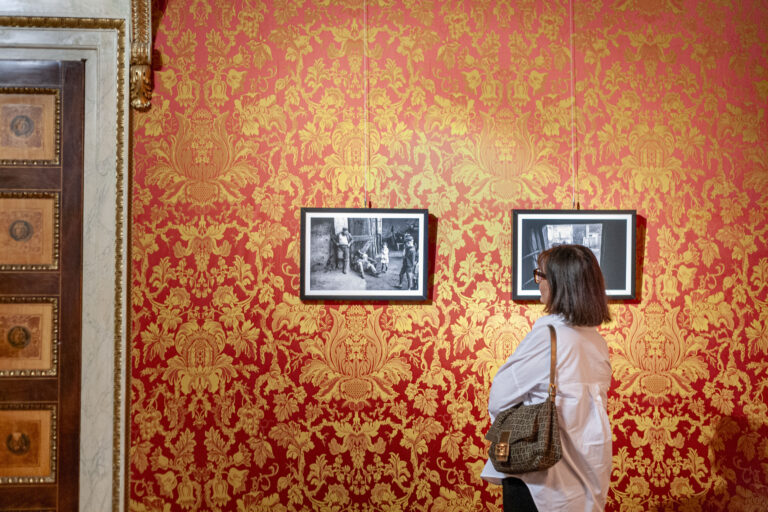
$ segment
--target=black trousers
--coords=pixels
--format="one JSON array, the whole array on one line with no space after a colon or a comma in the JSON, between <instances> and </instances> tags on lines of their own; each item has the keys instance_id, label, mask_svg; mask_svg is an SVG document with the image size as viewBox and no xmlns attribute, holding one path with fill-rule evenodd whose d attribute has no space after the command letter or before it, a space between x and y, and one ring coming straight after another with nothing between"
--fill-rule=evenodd
<instances>
[{"instance_id":1,"label":"black trousers","mask_svg":"<svg viewBox=\"0 0 768 512\"><path fill-rule=\"evenodd\" d=\"M538 512L538 510L528 488L522 480L514 477L507 477L502 480L503 496L503 508L504 512Z\"/></svg>"}]
</instances>

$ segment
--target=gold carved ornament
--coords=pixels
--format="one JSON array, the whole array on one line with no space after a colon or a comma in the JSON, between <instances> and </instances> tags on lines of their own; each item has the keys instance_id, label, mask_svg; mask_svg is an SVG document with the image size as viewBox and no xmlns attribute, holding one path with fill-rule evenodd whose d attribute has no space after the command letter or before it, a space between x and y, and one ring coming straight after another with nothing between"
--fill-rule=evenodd
<instances>
[{"instance_id":1,"label":"gold carved ornament","mask_svg":"<svg viewBox=\"0 0 768 512\"><path fill-rule=\"evenodd\" d=\"M131 4L132 10L132 31L130 73L130 96L131 106L136 109L145 110L150 107L152 85L151 72L152 39L151 24L151 0L132 0Z\"/></svg>"}]
</instances>

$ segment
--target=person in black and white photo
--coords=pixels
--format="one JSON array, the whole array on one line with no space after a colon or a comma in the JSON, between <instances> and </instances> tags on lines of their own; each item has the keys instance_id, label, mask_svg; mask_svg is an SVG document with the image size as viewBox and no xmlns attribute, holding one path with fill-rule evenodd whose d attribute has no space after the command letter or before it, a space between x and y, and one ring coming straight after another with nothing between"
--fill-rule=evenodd
<instances>
[{"instance_id":1,"label":"person in black and white photo","mask_svg":"<svg viewBox=\"0 0 768 512\"><path fill-rule=\"evenodd\" d=\"M342 272L346 274L347 271L350 267L350 246L352 242L352 238L347 228L345 226L340 233L336 236L336 246L341 250L342 256L342 264L343 262Z\"/></svg>"},{"instance_id":2,"label":"person in black and white photo","mask_svg":"<svg viewBox=\"0 0 768 512\"><path fill-rule=\"evenodd\" d=\"M369 258L367 253L362 250L358 251L358 252L358 258L356 262L356 267L359 271L362 278L365 279L365 271L367 271L376 278L379 274L376 267L373 263Z\"/></svg>"},{"instance_id":3,"label":"person in black and white photo","mask_svg":"<svg viewBox=\"0 0 768 512\"><path fill-rule=\"evenodd\" d=\"M398 288L404 288L410 290L413 282L414 273L418 259L414 243L413 238L410 234L406 234L404 239L405 243L403 251L403 255L402 264L399 276L399 283L395 286ZM403 282L405 279L405 286L403 286Z\"/></svg>"}]
</instances>

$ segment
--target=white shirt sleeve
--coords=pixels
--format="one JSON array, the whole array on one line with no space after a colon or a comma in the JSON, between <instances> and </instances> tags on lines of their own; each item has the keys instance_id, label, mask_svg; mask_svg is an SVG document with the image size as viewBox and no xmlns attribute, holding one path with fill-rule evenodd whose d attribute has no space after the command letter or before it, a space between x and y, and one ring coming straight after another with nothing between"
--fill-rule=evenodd
<instances>
[{"instance_id":1,"label":"white shirt sleeve","mask_svg":"<svg viewBox=\"0 0 768 512\"><path fill-rule=\"evenodd\" d=\"M489 411L491 423L501 411L522 403L535 403L542 400L532 400L531 392L548 394L550 362L550 337L547 323L543 323L540 318L534 325L531 331L520 343L516 350L499 369L492 382L489 397Z\"/></svg>"}]
</instances>

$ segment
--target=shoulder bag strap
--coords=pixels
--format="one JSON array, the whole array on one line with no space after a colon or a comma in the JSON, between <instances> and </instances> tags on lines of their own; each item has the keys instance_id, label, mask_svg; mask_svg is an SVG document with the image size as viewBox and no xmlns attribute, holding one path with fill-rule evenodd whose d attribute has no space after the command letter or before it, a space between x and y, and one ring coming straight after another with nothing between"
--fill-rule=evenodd
<instances>
[{"instance_id":1,"label":"shoulder bag strap","mask_svg":"<svg viewBox=\"0 0 768 512\"><path fill-rule=\"evenodd\" d=\"M556 386L554 381L556 369L556 341L557 337L555 328L551 325L548 325L550 332L551 351L550 372L549 395L550 400L554 403L556 394Z\"/></svg>"}]
</instances>

